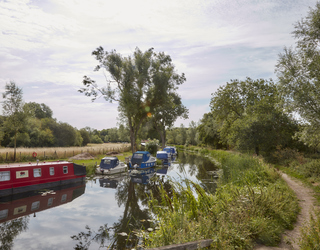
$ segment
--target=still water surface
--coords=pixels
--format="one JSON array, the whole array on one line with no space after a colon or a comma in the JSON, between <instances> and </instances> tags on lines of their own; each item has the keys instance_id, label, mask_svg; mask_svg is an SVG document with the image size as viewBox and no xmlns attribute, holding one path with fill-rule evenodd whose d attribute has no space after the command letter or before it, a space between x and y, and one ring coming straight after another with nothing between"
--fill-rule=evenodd
<instances>
[{"instance_id":1,"label":"still water surface","mask_svg":"<svg viewBox=\"0 0 320 250\"><path fill-rule=\"evenodd\" d=\"M139 241L139 237L134 232L141 228L151 228L155 226L151 223L152 215L147 206L148 194L152 191L155 195L161 182L165 188L170 189L169 179L179 181L186 179L201 183L206 190L214 193L216 186L210 171L216 170L215 166L205 157L179 152L178 158L168 167L163 168L157 167L154 172L131 176L125 175L108 177L96 176L77 186L54 190L50 192L41 192L37 195L12 201L8 201L0 204L0 249L10 249L14 250L27 249L123 249L133 248ZM8 210L8 213L2 212Z\"/></svg>"}]
</instances>

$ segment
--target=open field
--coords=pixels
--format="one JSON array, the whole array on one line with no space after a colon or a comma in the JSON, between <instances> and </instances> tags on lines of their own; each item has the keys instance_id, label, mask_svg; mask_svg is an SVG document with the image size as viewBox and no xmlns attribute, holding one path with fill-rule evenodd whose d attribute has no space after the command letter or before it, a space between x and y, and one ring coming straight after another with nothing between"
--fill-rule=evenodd
<instances>
[{"instance_id":1,"label":"open field","mask_svg":"<svg viewBox=\"0 0 320 250\"><path fill-rule=\"evenodd\" d=\"M30 161L38 159L40 160L57 159L66 159L85 152L89 153L92 155L103 154L114 151L118 152L122 152L126 150L130 147L130 143L106 143L102 144L88 144L88 146L82 147L59 147L37 148L16 148L16 161ZM9 162L13 161L14 149L12 148L0 148L0 162ZM33 156L34 151L36 153L36 157Z\"/></svg>"}]
</instances>

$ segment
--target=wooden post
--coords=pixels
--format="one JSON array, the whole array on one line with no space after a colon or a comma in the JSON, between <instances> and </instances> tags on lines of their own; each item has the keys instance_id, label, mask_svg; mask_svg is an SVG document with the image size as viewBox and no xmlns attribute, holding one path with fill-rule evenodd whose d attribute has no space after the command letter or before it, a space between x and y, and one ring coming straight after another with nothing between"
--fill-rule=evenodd
<instances>
[{"instance_id":1,"label":"wooden post","mask_svg":"<svg viewBox=\"0 0 320 250\"><path fill-rule=\"evenodd\" d=\"M196 250L207 247L211 247L210 246L213 240L212 239L208 239L206 240L202 240L191 242L181 244L177 244L165 246L162 247L149 249L150 250Z\"/></svg>"}]
</instances>

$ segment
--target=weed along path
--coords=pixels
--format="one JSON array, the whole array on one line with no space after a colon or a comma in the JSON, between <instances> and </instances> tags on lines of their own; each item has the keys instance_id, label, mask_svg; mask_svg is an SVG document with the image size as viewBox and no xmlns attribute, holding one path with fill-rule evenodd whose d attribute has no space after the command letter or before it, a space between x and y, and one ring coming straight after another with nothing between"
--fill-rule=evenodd
<instances>
[{"instance_id":1,"label":"weed along path","mask_svg":"<svg viewBox=\"0 0 320 250\"><path fill-rule=\"evenodd\" d=\"M286 174L282 172L282 177L287 183L292 190L296 193L299 203L301 210L297 218L297 221L295 225L293 230L286 230L282 237L281 243L279 247L271 247L259 245L254 248L258 250L277 249L300 249L297 241L299 240L300 236L300 230L303 225L308 222L310 218L310 214L313 210L315 200L313 196L313 191L309 188L305 187L299 180L294 180Z\"/></svg>"}]
</instances>

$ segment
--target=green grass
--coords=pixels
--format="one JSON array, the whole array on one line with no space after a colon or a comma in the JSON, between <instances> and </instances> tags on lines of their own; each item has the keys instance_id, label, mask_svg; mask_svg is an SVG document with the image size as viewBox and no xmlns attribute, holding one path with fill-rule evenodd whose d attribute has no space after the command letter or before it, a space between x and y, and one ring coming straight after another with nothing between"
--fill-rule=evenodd
<instances>
[{"instance_id":1,"label":"green grass","mask_svg":"<svg viewBox=\"0 0 320 250\"><path fill-rule=\"evenodd\" d=\"M187 242L204 239L213 239L212 249L250 249L258 242L266 245L275 246L280 242L281 235L285 229L291 229L299 211L298 202L293 192L282 179L276 169L266 164L260 159L230 152L198 149L193 151L209 156L220 162L223 170L223 174L219 181L219 186L215 194L206 193L202 187L195 183L187 180L183 183L170 182L173 189L169 191L160 186L161 199L157 199L151 195L150 207L154 213L159 229L145 236L146 247L156 247Z\"/></svg>"},{"instance_id":2,"label":"green grass","mask_svg":"<svg viewBox=\"0 0 320 250\"><path fill-rule=\"evenodd\" d=\"M299 240L299 245L301 249L320 249L320 214L319 210L315 210L317 211L312 211L316 214L314 215L310 215L310 223L303 226L301 230L301 236Z\"/></svg>"}]
</instances>

